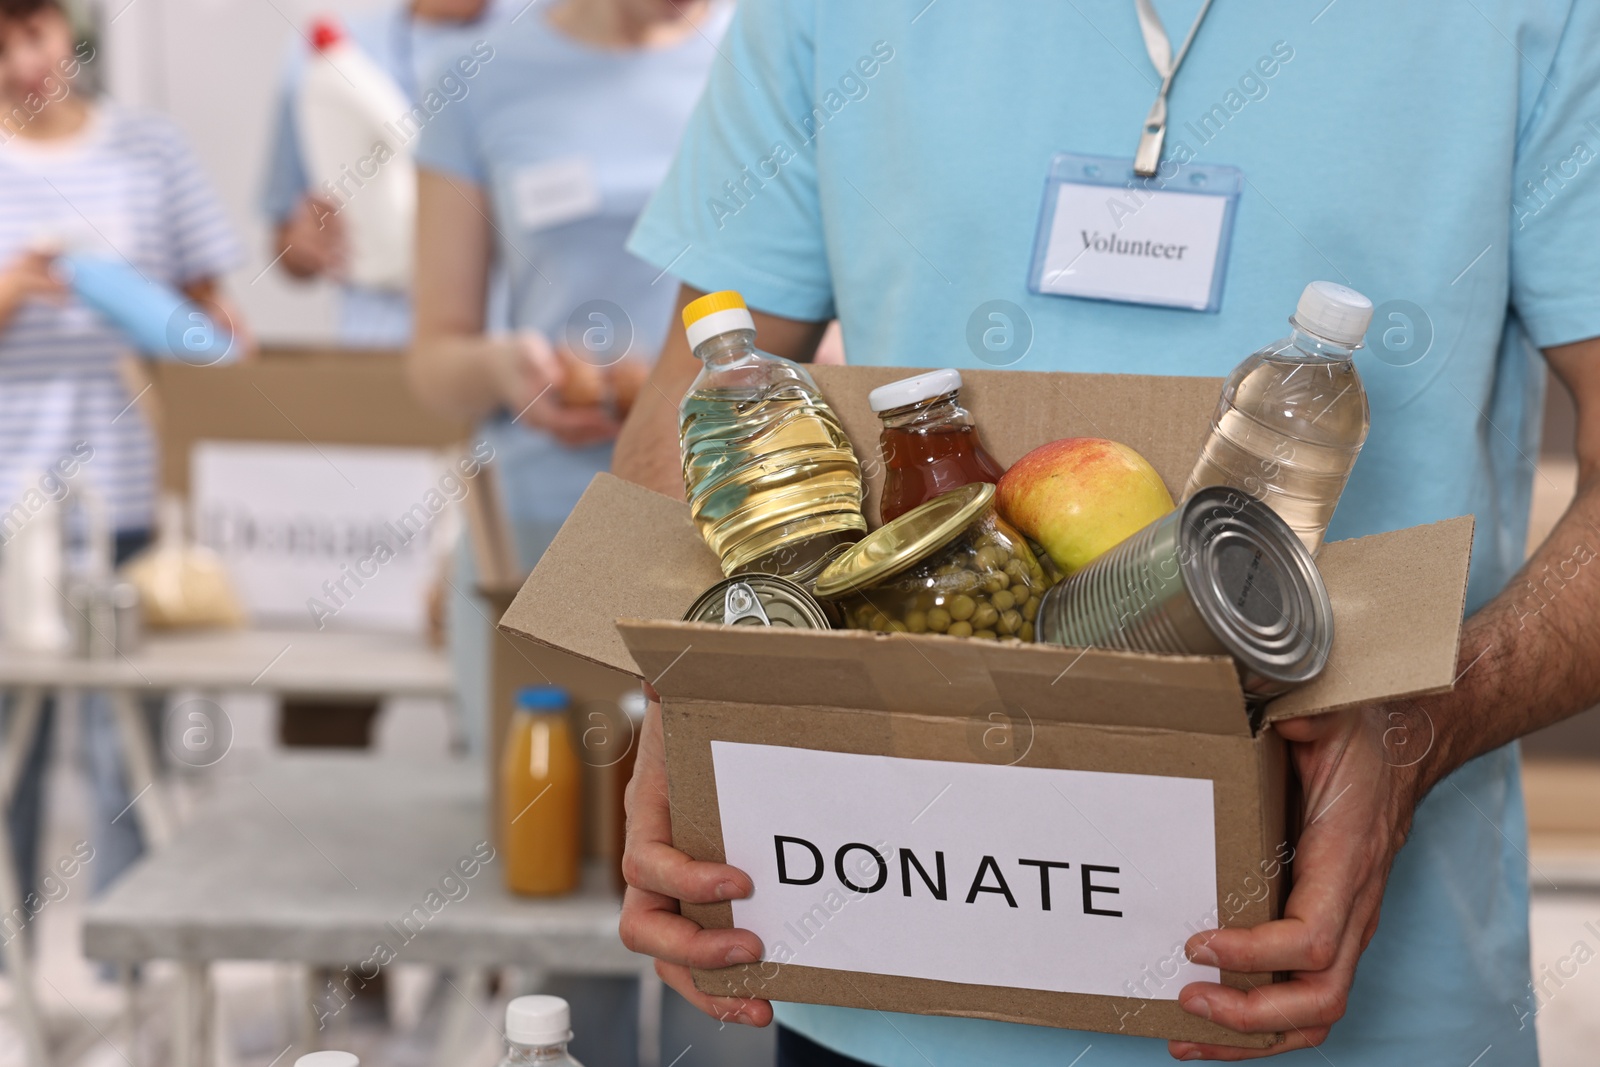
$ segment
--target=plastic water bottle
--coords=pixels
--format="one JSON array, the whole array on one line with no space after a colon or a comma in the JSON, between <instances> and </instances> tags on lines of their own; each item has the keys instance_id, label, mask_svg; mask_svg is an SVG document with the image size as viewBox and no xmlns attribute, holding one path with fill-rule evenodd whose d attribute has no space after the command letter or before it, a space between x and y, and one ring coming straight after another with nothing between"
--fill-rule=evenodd
<instances>
[{"instance_id":1,"label":"plastic water bottle","mask_svg":"<svg viewBox=\"0 0 1600 1067\"><path fill-rule=\"evenodd\" d=\"M1369 429L1369 410L1365 391L1353 361L1372 318L1373 306L1367 297L1338 283L1317 280L1305 288L1291 321L1292 334L1254 353L1235 368L1227 380L1205 446L1184 490L1185 499L1205 486L1224 485L1245 491L1263 500L1286 521L1313 554L1317 552Z\"/></svg>"},{"instance_id":2,"label":"plastic water bottle","mask_svg":"<svg viewBox=\"0 0 1600 1067\"><path fill-rule=\"evenodd\" d=\"M302 1056L296 1060L295 1067L359 1067L360 1063L359 1058L350 1053L338 1051L321 1051Z\"/></svg>"},{"instance_id":3,"label":"plastic water bottle","mask_svg":"<svg viewBox=\"0 0 1600 1067\"><path fill-rule=\"evenodd\" d=\"M312 26L313 55L309 58L296 101L302 152L315 191L334 202L348 241L347 279L365 288L403 290L410 285L416 196L416 172L410 144L417 127L411 103L391 76L349 39L336 21L322 18Z\"/></svg>"},{"instance_id":4,"label":"plastic water bottle","mask_svg":"<svg viewBox=\"0 0 1600 1067\"><path fill-rule=\"evenodd\" d=\"M507 1052L499 1067L521 1067L538 1064L542 1067L583 1067L567 1053L567 1044L571 1038L569 1005L563 998L546 995L531 995L514 998L507 1006L505 1030Z\"/></svg>"}]
</instances>

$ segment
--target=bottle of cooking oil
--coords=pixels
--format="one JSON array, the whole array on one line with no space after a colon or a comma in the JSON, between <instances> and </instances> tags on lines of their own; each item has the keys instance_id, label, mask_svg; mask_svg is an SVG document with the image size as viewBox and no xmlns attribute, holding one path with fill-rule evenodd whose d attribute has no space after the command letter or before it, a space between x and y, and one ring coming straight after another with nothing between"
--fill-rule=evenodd
<instances>
[{"instance_id":1,"label":"bottle of cooking oil","mask_svg":"<svg viewBox=\"0 0 1600 1067\"><path fill-rule=\"evenodd\" d=\"M843 429L808 372L799 364L755 349L753 320L738 292L726 291L705 295L686 306L682 314L690 346L704 365L679 408L684 481L693 519L727 574L754 571L777 574L808 585L841 550L865 535L860 466Z\"/></svg>"},{"instance_id":2,"label":"bottle of cooking oil","mask_svg":"<svg viewBox=\"0 0 1600 1067\"><path fill-rule=\"evenodd\" d=\"M1183 493L1185 499L1205 486L1224 485L1243 490L1263 500L1286 521L1313 554L1317 552L1369 429L1369 410L1365 391L1353 361L1372 318L1373 306L1367 297L1338 283L1318 281L1306 286L1291 321L1292 334L1248 356L1229 376L1213 419L1212 431Z\"/></svg>"}]
</instances>

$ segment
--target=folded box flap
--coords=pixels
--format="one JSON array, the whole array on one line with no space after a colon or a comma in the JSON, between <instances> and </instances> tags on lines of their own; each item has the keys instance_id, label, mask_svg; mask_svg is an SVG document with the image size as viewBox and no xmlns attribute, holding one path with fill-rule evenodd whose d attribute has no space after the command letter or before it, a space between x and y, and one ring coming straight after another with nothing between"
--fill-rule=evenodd
<instances>
[{"instance_id":1,"label":"folded box flap","mask_svg":"<svg viewBox=\"0 0 1600 1067\"><path fill-rule=\"evenodd\" d=\"M1447 690L1454 684L1475 520L1469 515L1418 527L1326 544L1317 561L1334 606L1336 636L1328 666L1317 679L1273 701L1266 709L1266 723L1363 704Z\"/></svg>"},{"instance_id":2,"label":"folded box flap","mask_svg":"<svg viewBox=\"0 0 1600 1067\"><path fill-rule=\"evenodd\" d=\"M694 526L685 503L603 473L595 477L499 623L502 629L635 676L641 674L615 626L618 618L679 619L705 589L723 578L719 565Z\"/></svg>"},{"instance_id":3,"label":"folded box flap","mask_svg":"<svg viewBox=\"0 0 1600 1067\"><path fill-rule=\"evenodd\" d=\"M812 631L626 619L617 628L644 676L664 697L763 705L837 707L983 719L996 711L1014 720L1035 719L1248 736L1250 729L1233 663L1225 658L1152 656L1036 645L1009 645L936 635L871 634L859 631Z\"/></svg>"}]
</instances>

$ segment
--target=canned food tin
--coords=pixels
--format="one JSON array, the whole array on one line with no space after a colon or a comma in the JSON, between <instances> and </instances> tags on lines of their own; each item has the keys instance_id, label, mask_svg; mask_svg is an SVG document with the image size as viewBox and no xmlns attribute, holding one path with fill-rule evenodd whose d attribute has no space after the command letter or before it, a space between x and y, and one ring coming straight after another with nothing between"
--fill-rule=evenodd
<instances>
[{"instance_id":1,"label":"canned food tin","mask_svg":"<svg viewBox=\"0 0 1600 1067\"><path fill-rule=\"evenodd\" d=\"M1160 653L1233 656L1245 694L1254 701L1267 700L1315 677L1325 667L1332 644L1333 620L1330 599L1310 554L1296 535L1273 510L1251 495L1226 487L1202 488L1174 511L1139 531L1045 594L1038 613L1038 640L1055 644Z\"/></svg>"},{"instance_id":2,"label":"canned food tin","mask_svg":"<svg viewBox=\"0 0 1600 1067\"><path fill-rule=\"evenodd\" d=\"M733 625L757 625L792 628L831 629L832 625L822 606L801 586L786 579L764 574L742 574L725 579L704 592L684 616L685 621Z\"/></svg>"}]
</instances>

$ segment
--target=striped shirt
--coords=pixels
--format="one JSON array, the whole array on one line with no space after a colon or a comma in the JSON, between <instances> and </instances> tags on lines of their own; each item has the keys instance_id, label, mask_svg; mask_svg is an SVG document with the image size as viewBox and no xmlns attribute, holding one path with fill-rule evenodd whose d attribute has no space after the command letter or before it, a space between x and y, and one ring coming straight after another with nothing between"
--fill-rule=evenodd
<instances>
[{"instance_id":1,"label":"striped shirt","mask_svg":"<svg viewBox=\"0 0 1600 1067\"><path fill-rule=\"evenodd\" d=\"M67 141L40 142L14 137L0 144L0 266L7 265L37 241L54 240L128 261L149 278L177 287L223 274L239 261L239 248L214 190L177 127L165 117L98 102L85 129ZM27 301L0 328L0 516L26 501L48 471L76 458L82 477L106 500L116 529L148 528L153 522L156 473L154 440L117 366L128 348L118 332L78 299Z\"/></svg>"}]
</instances>

